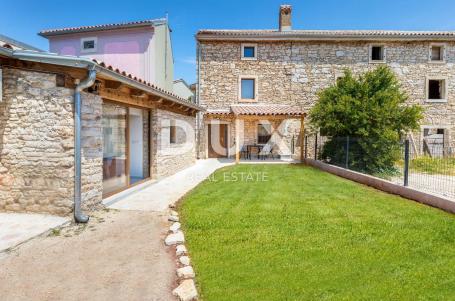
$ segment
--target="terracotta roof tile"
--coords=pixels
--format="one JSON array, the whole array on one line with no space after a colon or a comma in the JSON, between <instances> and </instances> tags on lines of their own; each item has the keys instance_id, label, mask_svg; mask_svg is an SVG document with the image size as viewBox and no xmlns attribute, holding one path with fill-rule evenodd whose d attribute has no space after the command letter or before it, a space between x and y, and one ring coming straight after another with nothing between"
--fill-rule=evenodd
<instances>
[{"instance_id":1,"label":"terracotta roof tile","mask_svg":"<svg viewBox=\"0 0 455 301\"><path fill-rule=\"evenodd\" d=\"M56 29L49 29L39 32L39 35L44 36L49 36L61 34L83 32L94 31L115 29L130 28L134 27L151 26L159 22L164 22L166 19L155 19L153 20L145 20L129 22L117 23L104 24L98 25L82 26L76 27L71 27Z\"/></svg>"},{"instance_id":2,"label":"terracotta roof tile","mask_svg":"<svg viewBox=\"0 0 455 301\"><path fill-rule=\"evenodd\" d=\"M268 115L291 115L300 116L305 114L301 108L294 106L289 105L271 104L248 104L244 105L231 105L231 110L234 115L257 115L261 116Z\"/></svg>"},{"instance_id":3,"label":"terracotta roof tile","mask_svg":"<svg viewBox=\"0 0 455 301\"><path fill-rule=\"evenodd\" d=\"M197 36L198 39L207 39L216 38L220 39L224 38L228 39L233 38L252 38L289 39L360 39L413 39L411 38L420 39L455 39L455 31L409 31L387 30L295 30L283 31L266 29L260 30L232 30L205 29L198 31Z\"/></svg>"},{"instance_id":4,"label":"terracotta roof tile","mask_svg":"<svg viewBox=\"0 0 455 301\"><path fill-rule=\"evenodd\" d=\"M131 79L137 81L137 82L147 86L151 87L156 90L178 99L179 100L188 103L188 100L181 97L169 91L163 89L142 79L135 76L134 77L130 74L128 74L124 71L120 70L117 68L114 69L114 67L110 65L107 65L105 62L94 59L92 59L93 62L97 64L97 65L106 69L109 70L113 71L123 76Z\"/></svg>"},{"instance_id":5,"label":"terracotta roof tile","mask_svg":"<svg viewBox=\"0 0 455 301\"><path fill-rule=\"evenodd\" d=\"M209 109L205 112L208 114L219 115L244 115L267 116L285 115L296 116L300 116L305 115L305 112L300 108L296 106L277 104L246 104L242 105L231 105L229 110L225 109Z\"/></svg>"}]
</instances>

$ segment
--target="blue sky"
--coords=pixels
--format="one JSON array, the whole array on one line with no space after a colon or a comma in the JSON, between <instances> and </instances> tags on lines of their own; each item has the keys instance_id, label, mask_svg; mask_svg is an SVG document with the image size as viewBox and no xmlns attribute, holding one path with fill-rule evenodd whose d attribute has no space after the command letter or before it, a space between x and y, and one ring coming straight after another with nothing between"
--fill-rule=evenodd
<instances>
[{"instance_id":1,"label":"blue sky","mask_svg":"<svg viewBox=\"0 0 455 301\"><path fill-rule=\"evenodd\" d=\"M195 64L195 42L194 35L198 29L208 28L247 29L277 28L278 5L286 3L293 5L293 28L298 29L388 29L411 30L455 30L455 0L322 0L284 1L268 0L192 1L168 0L152 1L148 0L108 1L101 0L91 1L10 1L2 0L0 15L0 33L4 34L46 50L48 49L47 40L36 35L41 29L120 22L164 17L167 11L171 23L175 65L175 78L183 78L189 83L194 82L196 77Z\"/></svg>"}]
</instances>

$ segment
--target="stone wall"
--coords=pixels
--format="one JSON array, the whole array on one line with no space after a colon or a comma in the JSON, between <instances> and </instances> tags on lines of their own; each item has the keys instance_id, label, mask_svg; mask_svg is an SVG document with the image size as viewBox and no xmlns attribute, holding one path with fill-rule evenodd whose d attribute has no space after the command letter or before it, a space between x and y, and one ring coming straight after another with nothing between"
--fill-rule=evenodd
<instances>
[{"instance_id":1,"label":"stone wall","mask_svg":"<svg viewBox=\"0 0 455 301\"><path fill-rule=\"evenodd\" d=\"M270 142L273 146L273 153L280 156L282 158L297 158L300 154L299 142L300 128L300 119L294 119L270 118L264 117L260 118L255 117L241 118L239 123L240 127L239 136L244 145L258 144L258 123L270 123L272 132ZM209 141L208 132L208 125L211 123L224 123L228 125L228 141L230 149L229 153L231 158L235 158L235 120L230 117L205 117L205 125L201 136L203 146L208 145ZM206 159L207 155L206 150L202 150L202 156Z\"/></svg>"},{"instance_id":2,"label":"stone wall","mask_svg":"<svg viewBox=\"0 0 455 301\"><path fill-rule=\"evenodd\" d=\"M247 75L258 77L258 103L280 103L298 105L308 111L318 99L317 93L322 89L334 84L337 76L342 75L345 67L358 74L377 67L378 63L369 63L369 42L258 42L257 60L241 60L241 42L211 42L203 41L200 46L201 51L200 70L200 103L210 109L229 109L229 105L238 103L239 77ZM422 125L436 125L448 128L451 145L455 148L455 42L445 43L446 59L445 63L429 63L429 42L388 42L380 44L386 48L386 62L396 73L409 97L409 103L417 103L425 107L425 116ZM448 98L446 103L426 103L426 76L446 78L448 82ZM413 139L419 144L421 133L416 132Z\"/></svg>"},{"instance_id":3,"label":"stone wall","mask_svg":"<svg viewBox=\"0 0 455 301\"><path fill-rule=\"evenodd\" d=\"M103 175L102 171L103 165L103 138L102 115L102 99L97 95L86 93L82 93L82 121L81 142L82 148L81 152L82 156L82 168L81 172L82 184L82 204L84 209L100 204L102 200L103 184Z\"/></svg>"},{"instance_id":4,"label":"stone wall","mask_svg":"<svg viewBox=\"0 0 455 301\"><path fill-rule=\"evenodd\" d=\"M195 132L196 120L194 116L187 116L159 109L154 109L152 113L152 178L160 178L171 175L195 163L196 157ZM176 143L170 143L170 129L171 125L176 125Z\"/></svg>"},{"instance_id":5,"label":"stone wall","mask_svg":"<svg viewBox=\"0 0 455 301\"><path fill-rule=\"evenodd\" d=\"M62 215L69 214L72 210L74 203L74 130L73 107L73 90L56 86L55 75L7 68L3 68L3 100L0 104L0 211L20 211L45 212ZM96 96L84 93L83 98L83 139L82 162L83 200L85 208L101 201L102 156L101 141L101 99Z\"/></svg>"}]
</instances>

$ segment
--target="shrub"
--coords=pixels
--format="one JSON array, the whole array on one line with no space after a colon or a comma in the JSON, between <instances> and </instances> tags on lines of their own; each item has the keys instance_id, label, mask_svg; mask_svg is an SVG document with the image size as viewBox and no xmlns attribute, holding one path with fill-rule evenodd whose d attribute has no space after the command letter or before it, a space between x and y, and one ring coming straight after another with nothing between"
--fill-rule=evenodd
<instances>
[{"instance_id":1,"label":"shrub","mask_svg":"<svg viewBox=\"0 0 455 301\"><path fill-rule=\"evenodd\" d=\"M422 108L417 105L406 104L408 97L401 89L398 79L389 67L381 66L376 69L354 77L351 71L346 69L343 76L337 80L336 84L323 90L319 94L319 100L310 113L310 120L313 127L320 129L322 135L330 137L320 154L320 158L334 164L343 164L346 159L345 137L351 137L349 157L349 166L354 169L370 173L382 173L394 170L394 163L400 158L400 138L402 134L418 128L419 121L422 117Z\"/></svg>"}]
</instances>

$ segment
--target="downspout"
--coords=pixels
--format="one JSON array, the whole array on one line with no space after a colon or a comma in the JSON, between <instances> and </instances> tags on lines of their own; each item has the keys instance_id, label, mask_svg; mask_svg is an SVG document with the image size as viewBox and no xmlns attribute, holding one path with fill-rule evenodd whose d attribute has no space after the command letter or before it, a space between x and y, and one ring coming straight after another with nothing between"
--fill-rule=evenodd
<instances>
[{"instance_id":1,"label":"downspout","mask_svg":"<svg viewBox=\"0 0 455 301\"><path fill-rule=\"evenodd\" d=\"M96 77L96 70L92 67L89 71L88 77L83 80L75 86L74 99L75 108L74 115L75 136L74 159L75 168L74 205L74 218L77 223L87 223L90 217L82 213L81 206L81 91L93 85L95 81Z\"/></svg>"}]
</instances>

